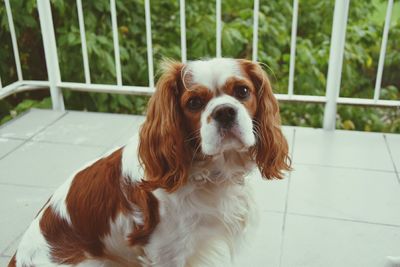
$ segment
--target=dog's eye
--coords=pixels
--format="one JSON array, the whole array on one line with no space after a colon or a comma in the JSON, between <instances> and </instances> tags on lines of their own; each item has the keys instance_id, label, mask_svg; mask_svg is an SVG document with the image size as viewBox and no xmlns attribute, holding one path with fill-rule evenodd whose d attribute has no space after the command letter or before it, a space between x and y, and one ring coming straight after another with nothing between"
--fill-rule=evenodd
<instances>
[{"instance_id":1,"label":"dog's eye","mask_svg":"<svg viewBox=\"0 0 400 267\"><path fill-rule=\"evenodd\" d=\"M246 99L249 97L250 92L248 88L244 86L238 86L234 88L234 95L237 99L241 100L245 100Z\"/></svg>"},{"instance_id":2,"label":"dog's eye","mask_svg":"<svg viewBox=\"0 0 400 267\"><path fill-rule=\"evenodd\" d=\"M187 106L190 110L195 111L197 111L201 109L204 105L204 101L199 97L191 97L187 103Z\"/></svg>"}]
</instances>

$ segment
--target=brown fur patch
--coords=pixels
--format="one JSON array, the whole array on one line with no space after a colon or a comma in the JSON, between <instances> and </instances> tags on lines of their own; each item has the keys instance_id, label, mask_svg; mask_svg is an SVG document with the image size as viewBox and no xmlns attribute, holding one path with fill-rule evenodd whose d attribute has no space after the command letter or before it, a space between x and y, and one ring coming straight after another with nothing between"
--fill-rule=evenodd
<instances>
[{"instance_id":1,"label":"brown fur patch","mask_svg":"<svg viewBox=\"0 0 400 267\"><path fill-rule=\"evenodd\" d=\"M144 220L144 226L136 226L129 237L131 245L145 245L150 235L159 221L158 202L151 192L147 192L135 185L126 183L121 173L122 148L109 155L99 160L87 168L77 173L72 182L66 200L67 208L71 221L71 225L57 214L50 205L45 209L40 222L40 228L51 249L51 257L54 262L66 264L76 264L85 260L88 256L96 258L109 258L115 260L114 255L107 255L102 239L110 233L110 222L115 220L116 216L121 212L126 213L132 212L132 202L139 208L142 213ZM128 200L125 196L123 190L128 192Z\"/></svg>"},{"instance_id":2,"label":"brown fur patch","mask_svg":"<svg viewBox=\"0 0 400 267\"><path fill-rule=\"evenodd\" d=\"M225 93L233 97L235 97L234 92L235 88L242 86L248 88L250 92L250 94L248 98L243 100L238 99L245 107L252 118L255 116L257 109L257 93L252 82L251 82L250 78L243 79L235 78L237 77L232 77L227 80L225 84L223 89L224 93Z\"/></svg>"},{"instance_id":3,"label":"brown fur patch","mask_svg":"<svg viewBox=\"0 0 400 267\"><path fill-rule=\"evenodd\" d=\"M148 107L146 119L140 131L139 153L142 164L144 168L146 180L143 183L147 190L153 190L158 188L162 188L169 192L173 192L187 183L189 169L191 156L191 149L183 142L187 137L187 130L183 116L183 112L179 101L184 87L181 78L183 63L170 62L164 73L160 78L156 85L157 89L150 99Z\"/></svg>"},{"instance_id":4,"label":"brown fur patch","mask_svg":"<svg viewBox=\"0 0 400 267\"><path fill-rule=\"evenodd\" d=\"M9 263L8 266L9 267L16 267L16 253L15 253L12 258L11 258Z\"/></svg>"},{"instance_id":5,"label":"brown fur patch","mask_svg":"<svg viewBox=\"0 0 400 267\"><path fill-rule=\"evenodd\" d=\"M200 85L194 85L188 90L184 90L180 98L180 106L183 111L184 115L184 125L186 126L189 133L196 133L200 130L200 126L201 114L210 99L214 96L212 91L205 87ZM188 102L192 97L199 97L204 103L204 108L194 112L190 110L187 106Z\"/></svg>"},{"instance_id":6,"label":"brown fur patch","mask_svg":"<svg viewBox=\"0 0 400 267\"><path fill-rule=\"evenodd\" d=\"M252 83L256 90L257 100L257 109L254 118L255 131L257 132L257 143L252 150L253 158L254 158L263 177L267 179L283 179L283 171L287 171L291 170L291 160L289 156L289 151L287 142L281 130L280 123L279 105L272 91L272 88L269 80L266 74L258 64L247 60L239 60L242 69Z\"/></svg>"}]
</instances>

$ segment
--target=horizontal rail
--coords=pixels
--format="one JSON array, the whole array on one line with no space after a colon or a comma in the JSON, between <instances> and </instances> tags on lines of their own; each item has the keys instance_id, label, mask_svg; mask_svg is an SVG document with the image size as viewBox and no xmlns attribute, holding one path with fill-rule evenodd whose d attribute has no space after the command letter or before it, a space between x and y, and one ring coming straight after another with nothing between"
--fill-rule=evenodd
<instances>
[{"instance_id":1,"label":"horizontal rail","mask_svg":"<svg viewBox=\"0 0 400 267\"><path fill-rule=\"evenodd\" d=\"M56 85L63 89L69 89L77 91L104 93L110 93L136 95L143 95L150 96L155 92L155 88L146 86L129 86L125 85L121 86L109 84L92 84L68 82L61 82ZM33 90L47 88L51 85L48 81L38 81L28 80L26 81L18 81L8 85L1 90L0 91L0 99L12 94L28 90ZM370 106L383 107L400 107L400 100L379 100L360 98L355 98L340 97L336 100L338 104L347 105ZM275 97L282 102L293 102L316 103L324 104L328 101L326 96L301 95L275 94Z\"/></svg>"},{"instance_id":2,"label":"horizontal rail","mask_svg":"<svg viewBox=\"0 0 400 267\"><path fill-rule=\"evenodd\" d=\"M17 81L8 85L4 87L0 90L0 99L2 99L10 95L21 92L26 91L41 89L45 88L48 89L50 83L47 81L34 81L27 80L23 81Z\"/></svg>"},{"instance_id":3,"label":"horizontal rail","mask_svg":"<svg viewBox=\"0 0 400 267\"><path fill-rule=\"evenodd\" d=\"M400 100L379 100L375 101L374 99L356 98L339 97L337 100L337 104L350 105L368 106L387 107L400 107ZM325 104L327 101L327 96L299 95L293 95L291 96L287 94L275 94L275 96L279 101L286 102L299 102L314 103L318 103Z\"/></svg>"},{"instance_id":4,"label":"horizontal rail","mask_svg":"<svg viewBox=\"0 0 400 267\"><path fill-rule=\"evenodd\" d=\"M111 93L123 94L146 95L152 95L155 91L155 89L151 87L141 86L129 86L125 85L119 86L120 85L97 84L90 84L90 85L83 83L61 82L56 85L62 88L66 88L78 91L96 92Z\"/></svg>"}]
</instances>

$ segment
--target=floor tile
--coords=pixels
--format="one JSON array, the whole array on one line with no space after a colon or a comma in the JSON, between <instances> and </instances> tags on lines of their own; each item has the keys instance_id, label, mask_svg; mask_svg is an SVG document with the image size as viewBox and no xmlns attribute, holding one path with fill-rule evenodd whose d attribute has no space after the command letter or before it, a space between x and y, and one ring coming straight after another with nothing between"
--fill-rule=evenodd
<instances>
[{"instance_id":1,"label":"floor tile","mask_svg":"<svg viewBox=\"0 0 400 267\"><path fill-rule=\"evenodd\" d=\"M130 138L134 137L134 136L139 134L139 130L141 126L145 120L145 116L134 116L132 121L128 129L124 130L124 132L119 136L116 139L110 146L111 147L124 146L128 142Z\"/></svg>"},{"instance_id":2,"label":"floor tile","mask_svg":"<svg viewBox=\"0 0 400 267\"><path fill-rule=\"evenodd\" d=\"M0 202L5 204L0 206L0 214L3 214L0 218L0 251L2 254L11 255L12 251L4 251L17 237L23 233L40 209L51 195L53 191L52 189L26 187L5 185L0 185Z\"/></svg>"},{"instance_id":3,"label":"floor tile","mask_svg":"<svg viewBox=\"0 0 400 267\"><path fill-rule=\"evenodd\" d=\"M397 181L395 173L372 171L368 171L356 169L344 169L318 166L298 165L293 172L291 177L288 207L289 212L304 214L309 214L319 216L326 216L379 223L400 225L400 186Z\"/></svg>"},{"instance_id":4,"label":"floor tile","mask_svg":"<svg viewBox=\"0 0 400 267\"><path fill-rule=\"evenodd\" d=\"M49 187L54 187L59 185L86 162L94 160L100 156L104 148L98 147L90 147L62 144L28 142L0 161L0 183L25 185Z\"/></svg>"},{"instance_id":5,"label":"floor tile","mask_svg":"<svg viewBox=\"0 0 400 267\"><path fill-rule=\"evenodd\" d=\"M396 166L397 171L400 172L400 134L385 134L387 142L389 148L394 162Z\"/></svg>"},{"instance_id":6,"label":"floor tile","mask_svg":"<svg viewBox=\"0 0 400 267\"><path fill-rule=\"evenodd\" d=\"M140 117L138 116L133 116L117 114L94 113L90 112L68 112L63 118L41 133L34 137L34 141L43 141L76 144L94 145L106 147L114 142L133 125L136 125Z\"/></svg>"},{"instance_id":7,"label":"floor tile","mask_svg":"<svg viewBox=\"0 0 400 267\"><path fill-rule=\"evenodd\" d=\"M1 127L0 130L0 137L7 138L12 138L27 139L31 137L50 124L62 116L65 112L62 112L51 110L33 109L28 112Z\"/></svg>"},{"instance_id":8,"label":"floor tile","mask_svg":"<svg viewBox=\"0 0 400 267\"><path fill-rule=\"evenodd\" d=\"M260 214L259 224L253 235L248 238L243 247L235 265L237 267L252 266L256 267L269 266L279 266L280 251L282 232L283 214L264 212Z\"/></svg>"},{"instance_id":9,"label":"floor tile","mask_svg":"<svg viewBox=\"0 0 400 267\"><path fill-rule=\"evenodd\" d=\"M285 173L284 179L280 180L267 180L262 178L260 173L258 169L256 169L249 175L248 180L253 192L253 197L259 207L260 210L265 211L274 211L283 212L285 208L285 205L288 185L289 173ZM294 131L294 127L284 126L282 130L288 142L290 152L293 148L292 143Z\"/></svg>"},{"instance_id":10,"label":"floor tile","mask_svg":"<svg viewBox=\"0 0 400 267\"><path fill-rule=\"evenodd\" d=\"M0 158L1 158L16 148L24 142L24 140L8 139L4 138L0 138Z\"/></svg>"},{"instance_id":11,"label":"floor tile","mask_svg":"<svg viewBox=\"0 0 400 267\"><path fill-rule=\"evenodd\" d=\"M283 212L285 209L285 205L287 193L289 175L287 174L284 179L280 180L266 180L262 178L260 173L257 169L248 177L251 188L253 192L253 197L259 207L260 210L267 211L276 211Z\"/></svg>"},{"instance_id":12,"label":"floor tile","mask_svg":"<svg viewBox=\"0 0 400 267\"><path fill-rule=\"evenodd\" d=\"M14 255L17 250L22 238L23 233L25 232L26 228L24 228L22 232L19 234L17 238L13 240L10 244L8 244L6 248L3 252L2 254L5 256L10 257ZM26 227L28 227L30 222L28 222Z\"/></svg>"},{"instance_id":13,"label":"floor tile","mask_svg":"<svg viewBox=\"0 0 400 267\"><path fill-rule=\"evenodd\" d=\"M339 266L368 267L384 266L387 256L396 256L400 255L400 228L379 225L314 218L292 215L288 215L285 230L282 263L281 267L335 267Z\"/></svg>"},{"instance_id":14,"label":"floor tile","mask_svg":"<svg viewBox=\"0 0 400 267\"><path fill-rule=\"evenodd\" d=\"M282 131L288 143L289 147L289 152L291 153L293 150L293 139L295 128L296 127L286 126L282 126Z\"/></svg>"},{"instance_id":15,"label":"floor tile","mask_svg":"<svg viewBox=\"0 0 400 267\"><path fill-rule=\"evenodd\" d=\"M378 133L370 133L351 131L342 131L338 130L330 132L321 129L301 128L296 128L296 147L293 158L294 163L301 163L333 166L346 167L361 168L379 170L388 170L393 171L393 166L382 134Z\"/></svg>"},{"instance_id":16,"label":"floor tile","mask_svg":"<svg viewBox=\"0 0 400 267\"><path fill-rule=\"evenodd\" d=\"M6 256L8 257L6 257L0 256L0 266L7 266L9 262L11 257Z\"/></svg>"}]
</instances>

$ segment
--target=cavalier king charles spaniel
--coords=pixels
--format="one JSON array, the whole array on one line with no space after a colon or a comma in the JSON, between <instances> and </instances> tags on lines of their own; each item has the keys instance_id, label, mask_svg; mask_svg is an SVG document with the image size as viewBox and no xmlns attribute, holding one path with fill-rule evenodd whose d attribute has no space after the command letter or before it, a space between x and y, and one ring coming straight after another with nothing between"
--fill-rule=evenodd
<instances>
[{"instance_id":1,"label":"cavalier king charles spaniel","mask_svg":"<svg viewBox=\"0 0 400 267\"><path fill-rule=\"evenodd\" d=\"M156 266L171 267L209 265L213 267L213 258L223 246L232 258L237 252L240 242L247 231L253 215L254 206L246 177L254 167L258 167L263 179L282 179L283 172L290 169L287 143L281 131L279 108L266 75L258 64L247 60L219 58L216 59L192 61L185 64L171 61L164 64L163 73L150 100L146 118L137 138L132 138L127 145L118 149L87 165L69 178L50 198L27 229L9 266Z\"/></svg>"}]
</instances>

